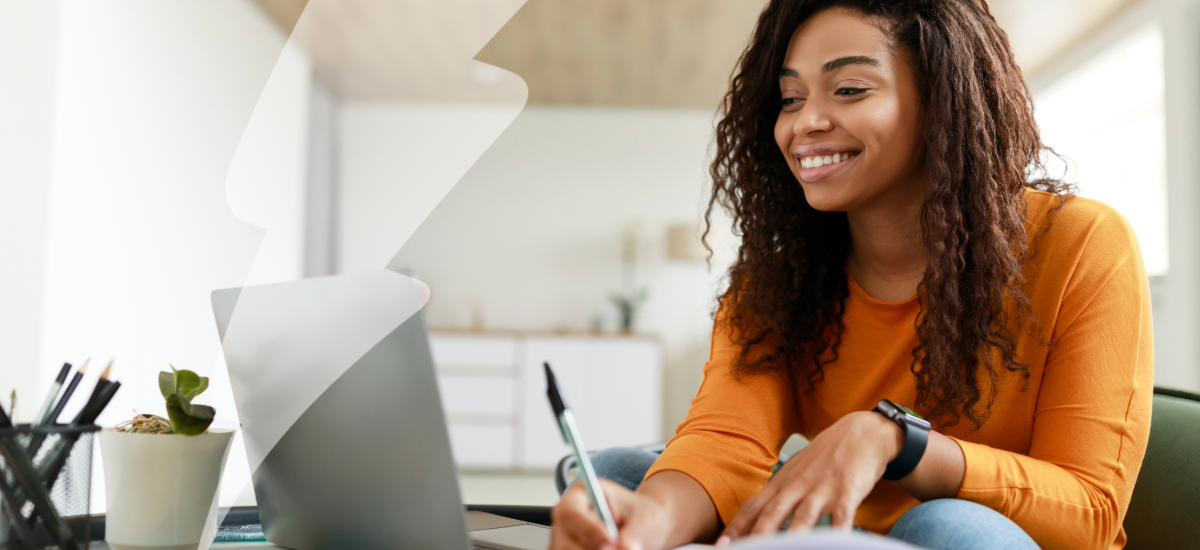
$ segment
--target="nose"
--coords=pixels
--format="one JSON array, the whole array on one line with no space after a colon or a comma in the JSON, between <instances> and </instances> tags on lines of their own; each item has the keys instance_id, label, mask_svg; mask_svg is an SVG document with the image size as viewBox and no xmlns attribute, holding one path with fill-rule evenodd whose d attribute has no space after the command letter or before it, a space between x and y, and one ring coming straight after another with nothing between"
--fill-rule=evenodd
<instances>
[{"instance_id":1,"label":"nose","mask_svg":"<svg viewBox=\"0 0 1200 550\"><path fill-rule=\"evenodd\" d=\"M833 123L828 115L828 110L826 105L822 102L814 99L807 100L795 119L793 129L794 133L798 136L806 136L818 133L831 131L833 127Z\"/></svg>"}]
</instances>

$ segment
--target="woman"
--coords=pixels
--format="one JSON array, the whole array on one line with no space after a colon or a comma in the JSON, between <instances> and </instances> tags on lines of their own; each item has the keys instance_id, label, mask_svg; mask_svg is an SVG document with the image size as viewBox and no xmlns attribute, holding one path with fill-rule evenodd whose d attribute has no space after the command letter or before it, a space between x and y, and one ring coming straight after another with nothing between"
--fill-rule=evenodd
<instances>
[{"instance_id":1,"label":"woman","mask_svg":"<svg viewBox=\"0 0 1200 550\"><path fill-rule=\"evenodd\" d=\"M606 481L603 488L620 526L619 540L609 540L577 483L554 510L553 548L666 548L692 541L727 542L754 535L809 530L827 513L838 530L858 527L932 548L1122 548L1125 538L1121 526L1148 438L1152 387L1152 340L1148 286L1135 235L1125 219L1104 204L1071 197L1067 185L1044 175L1030 95L1003 34L981 0L772 0L765 10L734 77L718 127L712 203L730 211L743 241L717 314L705 380L685 420L658 460L631 450L616 452L636 492ZM771 477L779 449L793 432L812 442ZM914 409L933 424L921 445L919 424L882 400Z\"/></svg>"}]
</instances>

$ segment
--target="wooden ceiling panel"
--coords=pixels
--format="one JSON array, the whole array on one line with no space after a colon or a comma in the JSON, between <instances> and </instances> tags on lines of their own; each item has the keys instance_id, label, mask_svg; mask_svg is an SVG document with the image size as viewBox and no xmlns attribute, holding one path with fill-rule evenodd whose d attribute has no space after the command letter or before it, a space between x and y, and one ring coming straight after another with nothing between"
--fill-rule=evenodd
<instances>
[{"instance_id":1,"label":"wooden ceiling panel","mask_svg":"<svg viewBox=\"0 0 1200 550\"><path fill-rule=\"evenodd\" d=\"M766 1L756 0L530 0L483 49L476 58L520 75L528 85L530 103L715 108L727 89L730 74Z\"/></svg>"},{"instance_id":2,"label":"wooden ceiling panel","mask_svg":"<svg viewBox=\"0 0 1200 550\"><path fill-rule=\"evenodd\" d=\"M472 58L521 6L524 0L308 0L291 36L312 58L315 73L339 97L358 100L415 101L519 101L525 98L525 86L519 77L499 71L489 72ZM271 5L299 0L255 0L278 22L280 7Z\"/></svg>"},{"instance_id":3,"label":"wooden ceiling panel","mask_svg":"<svg viewBox=\"0 0 1200 550\"><path fill-rule=\"evenodd\" d=\"M714 108L718 105L765 0L254 0L274 19L310 54L316 74L339 96L347 99L394 101L522 101L544 104ZM1030 76L1067 48L1139 0L991 0L992 10L1009 36L1019 63Z\"/></svg>"}]
</instances>

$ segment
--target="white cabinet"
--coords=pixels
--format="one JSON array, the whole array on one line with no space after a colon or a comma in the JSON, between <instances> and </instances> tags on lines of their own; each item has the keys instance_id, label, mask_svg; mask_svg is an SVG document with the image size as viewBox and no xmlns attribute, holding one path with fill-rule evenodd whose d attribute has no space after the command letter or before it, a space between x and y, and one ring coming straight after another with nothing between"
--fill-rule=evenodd
<instances>
[{"instance_id":1,"label":"white cabinet","mask_svg":"<svg viewBox=\"0 0 1200 550\"><path fill-rule=\"evenodd\" d=\"M662 357L658 341L649 338L578 335L568 336L537 334L482 334L433 332L432 347L455 458L462 469L543 471L551 469L568 452L547 401L542 362L550 362L569 407L573 410L585 443L590 450L661 442L662 386Z\"/></svg>"}]
</instances>

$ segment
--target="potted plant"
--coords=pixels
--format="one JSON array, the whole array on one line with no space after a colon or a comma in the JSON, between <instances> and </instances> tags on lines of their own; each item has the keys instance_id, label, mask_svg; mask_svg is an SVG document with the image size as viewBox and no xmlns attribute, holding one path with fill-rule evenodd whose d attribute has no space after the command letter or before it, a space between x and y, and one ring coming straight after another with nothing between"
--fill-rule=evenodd
<instances>
[{"instance_id":1,"label":"potted plant","mask_svg":"<svg viewBox=\"0 0 1200 550\"><path fill-rule=\"evenodd\" d=\"M105 540L113 550L193 550L198 549L205 533L215 529L219 481L232 440L233 430L208 430L216 413L212 407L191 402L208 388L208 379L188 370L176 370L172 365L171 372L159 372L159 387L166 404L168 418L144 414L99 434L105 472L107 503Z\"/></svg>"}]
</instances>

